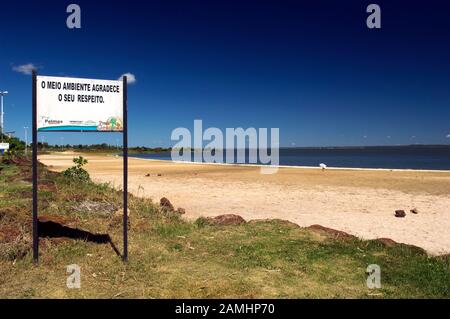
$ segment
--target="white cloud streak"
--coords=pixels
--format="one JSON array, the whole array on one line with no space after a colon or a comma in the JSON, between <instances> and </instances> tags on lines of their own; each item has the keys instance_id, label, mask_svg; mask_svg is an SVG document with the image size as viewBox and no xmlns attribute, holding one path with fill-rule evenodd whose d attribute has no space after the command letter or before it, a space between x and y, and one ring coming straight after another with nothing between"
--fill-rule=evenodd
<instances>
[{"instance_id":1,"label":"white cloud streak","mask_svg":"<svg viewBox=\"0 0 450 319\"><path fill-rule=\"evenodd\" d=\"M121 75L118 79L118 80L122 80L125 75L127 78L128 85L129 84L133 84L137 82L135 75L129 72L127 73L125 73Z\"/></svg>"},{"instance_id":2,"label":"white cloud streak","mask_svg":"<svg viewBox=\"0 0 450 319\"><path fill-rule=\"evenodd\" d=\"M26 64L15 66L12 67L13 71L27 75L31 75L33 70L37 70L39 68L32 63L28 63Z\"/></svg>"}]
</instances>

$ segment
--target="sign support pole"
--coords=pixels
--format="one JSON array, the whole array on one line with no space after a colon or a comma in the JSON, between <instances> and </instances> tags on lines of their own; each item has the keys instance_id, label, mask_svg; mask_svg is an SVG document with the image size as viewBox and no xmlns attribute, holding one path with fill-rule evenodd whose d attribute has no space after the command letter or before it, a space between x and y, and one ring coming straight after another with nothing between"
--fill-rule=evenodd
<instances>
[{"instance_id":1,"label":"sign support pole","mask_svg":"<svg viewBox=\"0 0 450 319\"><path fill-rule=\"evenodd\" d=\"M38 186L37 179L38 177L37 170L38 169L37 164L37 104L36 87L37 83L36 78L37 76L36 71L33 71L32 76L32 137L32 173L33 195L33 255L33 259L34 263L38 263L39 255L39 246L38 223Z\"/></svg>"},{"instance_id":2,"label":"sign support pole","mask_svg":"<svg viewBox=\"0 0 450 319\"><path fill-rule=\"evenodd\" d=\"M127 101L127 77L123 75L123 209L124 207L123 216L123 259L125 262L128 261L128 204L128 122L128 118L127 110L128 112Z\"/></svg>"}]
</instances>

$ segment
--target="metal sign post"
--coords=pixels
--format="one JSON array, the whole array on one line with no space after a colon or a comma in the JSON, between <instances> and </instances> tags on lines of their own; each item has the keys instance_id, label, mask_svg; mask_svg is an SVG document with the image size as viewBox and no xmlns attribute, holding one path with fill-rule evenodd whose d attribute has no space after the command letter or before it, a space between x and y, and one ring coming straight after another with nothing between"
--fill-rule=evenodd
<instances>
[{"instance_id":1,"label":"metal sign post","mask_svg":"<svg viewBox=\"0 0 450 319\"><path fill-rule=\"evenodd\" d=\"M32 173L33 195L32 213L33 219L33 260L36 264L39 259L39 245L38 212L38 163L37 159L38 143L38 130L37 101L37 72L33 70L32 77L32 143ZM127 77L123 75L123 127L122 131L123 135L123 215L123 260L128 262L128 176L128 120L127 115L128 111L127 102ZM72 127L68 129L60 128L48 131L55 132L61 132L65 131L70 132L83 132L82 128L77 129ZM46 86L42 81L42 89Z\"/></svg>"},{"instance_id":2,"label":"metal sign post","mask_svg":"<svg viewBox=\"0 0 450 319\"><path fill-rule=\"evenodd\" d=\"M32 122L32 138L33 142L32 149L32 172L33 194L33 202L32 206L33 212L33 259L36 264L38 262L39 254L39 247L38 224L38 198L37 167L37 106L36 83L37 83L36 78L37 76L36 71L33 71L32 76Z\"/></svg>"},{"instance_id":3,"label":"metal sign post","mask_svg":"<svg viewBox=\"0 0 450 319\"><path fill-rule=\"evenodd\" d=\"M127 97L127 77L123 75L123 210L124 208L123 215L123 260L128 261L128 204L128 121L127 114L128 116Z\"/></svg>"}]
</instances>

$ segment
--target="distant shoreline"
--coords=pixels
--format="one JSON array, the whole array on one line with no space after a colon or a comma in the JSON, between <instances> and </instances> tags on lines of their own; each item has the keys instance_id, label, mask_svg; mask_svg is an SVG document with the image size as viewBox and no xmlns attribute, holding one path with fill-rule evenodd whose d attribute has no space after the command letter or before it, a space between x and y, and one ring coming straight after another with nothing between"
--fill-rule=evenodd
<instances>
[{"instance_id":1,"label":"distant shoreline","mask_svg":"<svg viewBox=\"0 0 450 319\"><path fill-rule=\"evenodd\" d=\"M175 163L179 164L208 165L221 165L232 166L255 167L265 167L282 168L305 169L312 169L321 170L320 166L309 166L287 165L272 165L256 164L234 163L218 163L204 162L182 161L174 161L166 159L154 159L132 156L136 154L134 154L128 156L135 159L149 161L162 161ZM400 169L378 168L370 168L348 167L327 167L326 170L341 170L364 171L382 171L405 172L433 172L450 173L450 170L416 169Z\"/></svg>"},{"instance_id":2,"label":"distant shoreline","mask_svg":"<svg viewBox=\"0 0 450 319\"><path fill-rule=\"evenodd\" d=\"M450 145L442 144L410 144L406 145L389 145L381 146L383 145L363 146L327 146L319 147L321 146L301 147L280 147L280 149L311 149L315 150L324 149L343 149L347 150L356 149L381 149L404 148L415 148L436 149L434 148L440 149L444 148L445 149L450 149Z\"/></svg>"}]
</instances>

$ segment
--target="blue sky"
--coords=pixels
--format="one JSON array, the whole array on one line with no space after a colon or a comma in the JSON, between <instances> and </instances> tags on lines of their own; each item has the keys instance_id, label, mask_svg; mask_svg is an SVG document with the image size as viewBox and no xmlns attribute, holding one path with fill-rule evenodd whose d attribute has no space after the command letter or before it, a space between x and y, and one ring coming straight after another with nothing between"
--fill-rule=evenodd
<instances>
[{"instance_id":1,"label":"blue sky","mask_svg":"<svg viewBox=\"0 0 450 319\"><path fill-rule=\"evenodd\" d=\"M195 119L203 119L203 127L278 127L281 146L386 145L421 143L450 144L450 82L450 6L444 1L376 1L382 8L382 30L370 30L365 26L367 1L266 1L262 0L220 1L129 1L117 3L106 1L77 1L18 1L3 3L0 12L0 28L2 36L0 51L0 90L10 91L5 100L5 128L23 138L23 126L31 127L31 76L16 71L19 66L31 63L38 67L39 74L114 79L127 72L135 75L137 82L129 86L129 145L171 146L170 135L172 130L179 126L191 128ZM121 134L70 134L39 134L52 143L77 143L116 143ZM66 6L73 2L81 5L82 29L70 31L66 26Z\"/></svg>"}]
</instances>

